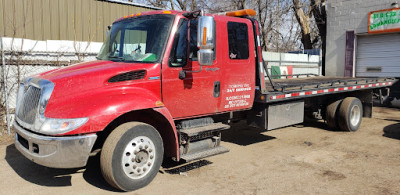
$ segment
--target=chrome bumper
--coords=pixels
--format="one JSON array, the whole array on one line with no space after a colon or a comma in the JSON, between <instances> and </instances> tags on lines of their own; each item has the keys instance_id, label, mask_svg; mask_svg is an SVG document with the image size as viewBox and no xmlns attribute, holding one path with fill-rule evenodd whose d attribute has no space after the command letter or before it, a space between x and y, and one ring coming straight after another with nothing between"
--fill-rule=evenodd
<instances>
[{"instance_id":1,"label":"chrome bumper","mask_svg":"<svg viewBox=\"0 0 400 195\"><path fill-rule=\"evenodd\" d=\"M38 164L49 167L58 168L76 168L85 166L89 157L89 155L97 138L97 134L91 134L79 136L73 136L57 137L45 136L32 133L22 128L18 123L14 122L14 128L16 132L15 137L15 146L25 157Z\"/></svg>"}]
</instances>

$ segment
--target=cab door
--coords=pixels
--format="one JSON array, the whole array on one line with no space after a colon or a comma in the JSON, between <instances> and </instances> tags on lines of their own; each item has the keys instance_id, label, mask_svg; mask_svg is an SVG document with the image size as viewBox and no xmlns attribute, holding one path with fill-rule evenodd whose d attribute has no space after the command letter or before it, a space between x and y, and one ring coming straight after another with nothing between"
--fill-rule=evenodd
<instances>
[{"instance_id":1,"label":"cab door","mask_svg":"<svg viewBox=\"0 0 400 195\"><path fill-rule=\"evenodd\" d=\"M213 65L205 67L200 71L201 68L197 61L197 19L189 20L185 18L181 18L175 25L177 26L173 39L169 46L168 61L164 60L162 71L162 88L163 102L170 112L174 119L211 114L219 111L217 104L220 98L219 92L220 88L218 83L220 75L219 66L216 59Z\"/></svg>"},{"instance_id":2,"label":"cab door","mask_svg":"<svg viewBox=\"0 0 400 195\"><path fill-rule=\"evenodd\" d=\"M255 75L256 71L255 68L256 64L255 55L255 42L251 20L246 19L230 17L229 20L225 20L224 25L221 25L221 31L225 31L220 39L222 43L220 43L226 47L218 47L223 50L223 53L219 59L223 59L224 63L221 75L223 81L221 87L221 98L220 111L228 111L243 110L251 108L254 102L255 90Z\"/></svg>"}]
</instances>

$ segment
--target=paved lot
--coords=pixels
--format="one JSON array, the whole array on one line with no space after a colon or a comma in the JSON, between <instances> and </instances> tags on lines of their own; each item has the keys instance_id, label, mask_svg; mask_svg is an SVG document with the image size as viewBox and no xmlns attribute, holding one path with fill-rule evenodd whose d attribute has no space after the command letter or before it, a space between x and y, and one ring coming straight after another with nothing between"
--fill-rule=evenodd
<instances>
[{"instance_id":1,"label":"paved lot","mask_svg":"<svg viewBox=\"0 0 400 195\"><path fill-rule=\"evenodd\" d=\"M371 120L364 118L361 129L355 133L330 131L325 129L324 123L313 122L302 125L284 128L279 130L260 133L257 130L238 124L230 130L223 133L223 146L230 148L230 152L163 173L159 173L153 182L149 186L129 194L204 194L208 193L227 194L356 194L400 194L400 109L374 108L374 116ZM29 161L19 154L12 143L0 144L0 177L2 181L0 182L1 194L107 194L115 192L102 178L98 165L98 158L90 159L87 169L70 169L66 170L45 168Z\"/></svg>"}]
</instances>

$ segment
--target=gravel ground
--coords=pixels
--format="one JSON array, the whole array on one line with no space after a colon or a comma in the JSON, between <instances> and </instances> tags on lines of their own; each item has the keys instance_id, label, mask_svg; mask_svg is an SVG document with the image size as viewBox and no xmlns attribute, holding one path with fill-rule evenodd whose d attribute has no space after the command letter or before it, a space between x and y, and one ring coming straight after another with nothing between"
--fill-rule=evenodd
<instances>
[{"instance_id":1,"label":"gravel ground","mask_svg":"<svg viewBox=\"0 0 400 195\"><path fill-rule=\"evenodd\" d=\"M374 115L372 119L364 118L360 130L354 133L344 132L338 132L327 130L322 122L309 122L304 125L299 125L261 133L254 129L241 124L234 125L231 130L224 132L222 145L230 149L229 153L208 158L182 167L159 173L155 179L148 187L127 194L202 194L210 193L223 194L400 194L400 109L388 108L374 108ZM5 157L0 159L1 194L101 194L118 193L103 180L98 165L98 158L91 158L86 169L51 169L37 165L24 158L15 148L11 141L4 141L0 146L0 156Z\"/></svg>"}]
</instances>

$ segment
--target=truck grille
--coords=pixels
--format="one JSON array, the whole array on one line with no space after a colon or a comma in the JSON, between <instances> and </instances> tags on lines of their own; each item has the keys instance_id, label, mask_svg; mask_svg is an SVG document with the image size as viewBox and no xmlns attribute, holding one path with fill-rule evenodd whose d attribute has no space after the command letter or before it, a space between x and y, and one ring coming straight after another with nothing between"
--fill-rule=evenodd
<instances>
[{"instance_id":1,"label":"truck grille","mask_svg":"<svg viewBox=\"0 0 400 195\"><path fill-rule=\"evenodd\" d=\"M41 89L33 86L29 86L25 93L18 95L21 95L18 106L20 107L18 108L17 109L17 117L24 122L29 124L33 124L34 123L37 112L39 102L41 94Z\"/></svg>"}]
</instances>

